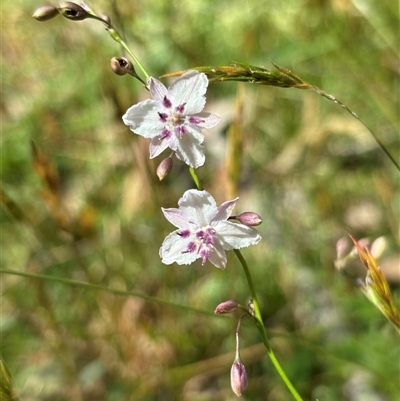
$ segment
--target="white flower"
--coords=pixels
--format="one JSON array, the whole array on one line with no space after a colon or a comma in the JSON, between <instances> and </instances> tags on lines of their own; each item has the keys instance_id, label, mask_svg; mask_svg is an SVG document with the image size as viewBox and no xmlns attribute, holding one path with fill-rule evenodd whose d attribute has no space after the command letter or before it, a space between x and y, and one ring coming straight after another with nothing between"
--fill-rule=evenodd
<instances>
[{"instance_id":1,"label":"white flower","mask_svg":"<svg viewBox=\"0 0 400 401\"><path fill-rule=\"evenodd\" d=\"M160 249L160 256L164 264L171 264L175 262L179 264L189 264L201 257L203 266L207 259L218 268L225 269L227 260L225 250L237 249L257 244L261 240L261 236L254 228L238 223L227 221L238 199L224 202L218 208L213 197L206 191L192 190L185 191L178 203L180 209L172 208L167 209L161 208L168 221L178 228L166 237Z\"/></svg>"},{"instance_id":2,"label":"white flower","mask_svg":"<svg viewBox=\"0 0 400 401\"><path fill-rule=\"evenodd\" d=\"M151 77L148 82L152 98L141 102L129 108L122 118L124 122L135 133L147 138L151 138L150 149L150 158L154 158L166 149L169 148L175 152L178 159L183 161L190 166L196 168L204 164L205 159L203 143L204 137L200 129L213 127L220 121L220 117L210 113L202 112L206 102L205 95L208 84L206 74L193 70L185 73L174 82L168 89L159 81Z\"/></svg>"}]
</instances>

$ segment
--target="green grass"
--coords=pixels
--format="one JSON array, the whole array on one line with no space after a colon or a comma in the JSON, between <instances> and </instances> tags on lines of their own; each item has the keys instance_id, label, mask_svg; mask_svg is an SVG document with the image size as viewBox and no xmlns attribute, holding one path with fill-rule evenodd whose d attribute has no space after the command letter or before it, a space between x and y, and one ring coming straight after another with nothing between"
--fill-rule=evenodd
<instances>
[{"instance_id":1,"label":"green grass","mask_svg":"<svg viewBox=\"0 0 400 401\"><path fill-rule=\"evenodd\" d=\"M108 400L234 400L229 381L230 366L234 359L236 318L212 315L217 304L232 297L246 305L249 294L242 269L232 252L225 272L198 262L190 266L162 265L157 250L172 227L163 219L160 207L175 207L183 192L194 185L186 168L176 161L172 174L160 184L154 172L162 158L148 160L148 142L130 132L120 118L129 106L149 96L137 81L112 74L108 61L114 56L127 56L96 21L71 22L60 17L42 24L30 18L35 9L43 4L28 0L3 3L2 94L1 182L4 193L1 215L1 268L80 281L129 292L136 292L206 312L202 313L129 296L52 281L1 274L1 352L20 400ZM336 240L350 232L355 238L387 236L388 248L380 260L399 305L399 174L363 125L343 109L312 92L229 82L209 85L207 110L223 116L223 123L206 134L207 164L197 171L206 189L220 202L231 198L236 187L240 198L236 211L255 210L265 221L259 228L264 241L242 252L249 263L273 349L304 400L334 401L399 400L399 343L397 333L352 282L334 268ZM151 0L126 2L100 1L90 3L97 13L106 12L152 76L202 65L228 65L234 60L271 69L273 61L343 101L376 134L399 163L399 11L392 0L335 1L170 1ZM242 358L248 373L249 385L242 398L248 400L286 401L292 399L267 357L254 324L244 319L241 334ZM33 164L32 142L59 174L58 200L54 200ZM224 166L233 128L244 140L239 182L231 182Z\"/></svg>"}]
</instances>

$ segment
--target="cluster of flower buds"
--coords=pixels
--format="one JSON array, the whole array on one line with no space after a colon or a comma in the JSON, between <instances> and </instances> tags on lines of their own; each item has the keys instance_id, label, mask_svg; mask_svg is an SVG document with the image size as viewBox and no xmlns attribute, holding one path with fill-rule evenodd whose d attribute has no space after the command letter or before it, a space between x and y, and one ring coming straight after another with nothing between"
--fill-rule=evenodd
<instances>
[{"instance_id":1,"label":"cluster of flower buds","mask_svg":"<svg viewBox=\"0 0 400 401\"><path fill-rule=\"evenodd\" d=\"M240 354L239 335L242 317L248 314L252 315L251 311L250 311L233 299L222 302L217 306L214 312L216 314L225 314L233 312L239 309L245 310L245 313L242 314L239 319L236 331L236 347L235 358L231 368L231 373L230 377L231 381L231 387L234 392L239 398L247 386L247 375L245 367L241 359Z\"/></svg>"},{"instance_id":2,"label":"cluster of flower buds","mask_svg":"<svg viewBox=\"0 0 400 401\"><path fill-rule=\"evenodd\" d=\"M75 21L81 21L85 19L90 18L90 13L86 9L79 5L75 3L71 2L64 2L55 7L51 5L46 5L39 8L34 12L33 17L34 18L39 21L47 21L54 18L60 14L66 18Z\"/></svg>"},{"instance_id":3,"label":"cluster of flower buds","mask_svg":"<svg viewBox=\"0 0 400 401\"><path fill-rule=\"evenodd\" d=\"M86 19L93 19L98 20L104 23L107 27L111 27L111 21L108 16L104 16L100 17L93 13L89 6L83 2L79 4L72 2L61 2L58 6L46 5L39 8L34 12L33 17L34 18L39 21L47 21L54 18L59 14L68 19L72 21L82 21Z\"/></svg>"}]
</instances>

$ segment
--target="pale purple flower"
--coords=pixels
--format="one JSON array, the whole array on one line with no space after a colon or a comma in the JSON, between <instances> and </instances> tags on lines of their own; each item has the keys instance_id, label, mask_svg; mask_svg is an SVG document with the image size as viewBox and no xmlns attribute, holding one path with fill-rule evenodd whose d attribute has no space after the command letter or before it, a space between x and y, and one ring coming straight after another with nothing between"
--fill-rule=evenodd
<instances>
[{"instance_id":1,"label":"pale purple flower","mask_svg":"<svg viewBox=\"0 0 400 401\"><path fill-rule=\"evenodd\" d=\"M214 127L220 120L219 116L206 112L202 112L206 102L205 95L208 84L208 80L205 74L191 69L180 77L167 89L160 81L151 77L148 82L152 98L141 102L129 108L123 117L123 121L135 133L151 140L150 147L150 158L154 158L168 148L174 151L178 159L183 161L190 166L196 168L204 164L205 159L203 143L204 139L201 129Z\"/></svg>"},{"instance_id":2,"label":"pale purple flower","mask_svg":"<svg viewBox=\"0 0 400 401\"><path fill-rule=\"evenodd\" d=\"M192 189L185 192L178 204L180 209L172 208L166 209L162 208L163 213L169 222L178 228L166 237L160 249L160 256L164 264L171 264L175 262L179 264L190 264L200 257L203 266L207 260L222 270L226 267L227 260L225 250L237 249L257 244L261 239L260 234L254 228L238 223L227 221L238 199L224 202L218 208L213 197L206 191L201 191Z\"/></svg>"}]
</instances>

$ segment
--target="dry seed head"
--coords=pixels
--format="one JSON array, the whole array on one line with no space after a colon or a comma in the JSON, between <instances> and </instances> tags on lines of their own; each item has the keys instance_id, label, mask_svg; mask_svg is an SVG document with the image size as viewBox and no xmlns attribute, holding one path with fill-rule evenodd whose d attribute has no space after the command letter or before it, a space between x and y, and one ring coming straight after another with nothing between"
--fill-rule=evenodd
<instances>
[{"instance_id":1,"label":"dry seed head","mask_svg":"<svg viewBox=\"0 0 400 401\"><path fill-rule=\"evenodd\" d=\"M363 248L357 240L350 236L358 252L359 257L368 270L368 273L364 284L361 288L366 296L396 328L400 334L400 312L397 307L392 296L389 286L376 260L368 248Z\"/></svg>"},{"instance_id":2,"label":"dry seed head","mask_svg":"<svg viewBox=\"0 0 400 401\"><path fill-rule=\"evenodd\" d=\"M54 7L50 5L46 5L37 9L32 16L34 18L37 20L42 22L47 21L54 18L58 15L59 15L59 11Z\"/></svg>"},{"instance_id":3,"label":"dry seed head","mask_svg":"<svg viewBox=\"0 0 400 401\"><path fill-rule=\"evenodd\" d=\"M125 67L125 62L121 60L123 59L121 58L113 57L110 62L110 66L113 71L116 75L122 76L127 74L127 71Z\"/></svg>"},{"instance_id":4,"label":"dry seed head","mask_svg":"<svg viewBox=\"0 0 400 401\"><path fill-rule=\"evenodd\" d=\"M91 17L90 13L84 9L84 8L77 4L72 2L63 2L57 6L57 8L60 14L66 18L73 21L81 21Z\"/></svg>"}]
</instances>

